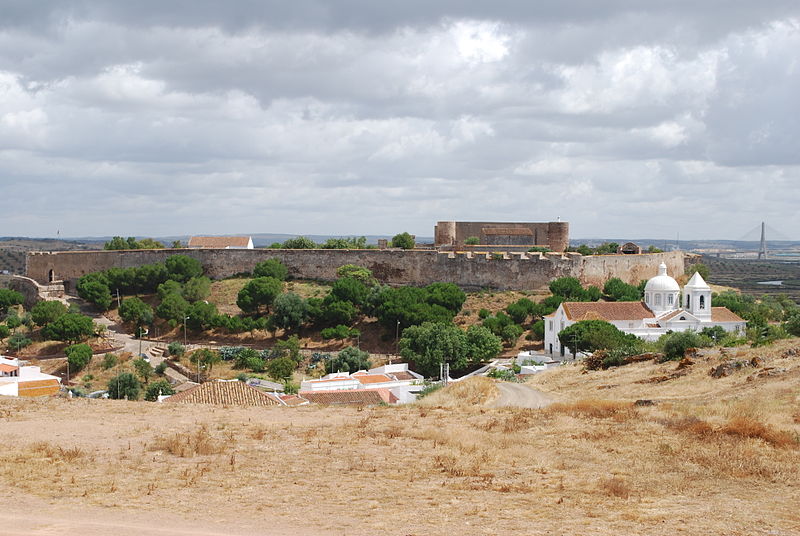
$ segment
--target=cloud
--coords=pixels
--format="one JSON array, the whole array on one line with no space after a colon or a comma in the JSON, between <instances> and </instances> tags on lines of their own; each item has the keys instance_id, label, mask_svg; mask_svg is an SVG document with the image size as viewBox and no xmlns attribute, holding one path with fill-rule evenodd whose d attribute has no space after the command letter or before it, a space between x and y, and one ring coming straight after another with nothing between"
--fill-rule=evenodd
<instances>
[{"instance_id":1,"label":"cloud","mask_svg":"<svg viewBox=\"0 0 800 536\"><path fill-rule=\"evenodd\" d=\"M666 2L642 8L638 2L436 2L371 3L348 0L335 4L314 0L291 3L247 0L228 5L203 0L130 4L99 0L7 2L0 25L0 186L13 203L1 217L5 234L52 235L58 226L62 235L268 232L386 234L404 230L428 237L437 219L549 220L560 216L571 222L572 236L711 236L737 238L763 218L788 236L800 236L800 219L791 201L797 194L800 73L795 51L800 49L800 9L793 1Z\"/></svg>"}]
</instances>

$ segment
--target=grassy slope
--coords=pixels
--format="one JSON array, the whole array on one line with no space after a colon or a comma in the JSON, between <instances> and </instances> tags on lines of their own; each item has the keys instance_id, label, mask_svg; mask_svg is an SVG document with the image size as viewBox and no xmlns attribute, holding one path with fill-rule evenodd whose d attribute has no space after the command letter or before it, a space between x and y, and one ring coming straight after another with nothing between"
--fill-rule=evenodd
<instances>
[{"instance_id":1,"label":"grassy slope","mask_svg":"<svg viewBox=\"0 0 800 536\"><path fill-rule=\"evenodd\" d=\"M550 533L589 534L794 534L800 524L799 505L800 451L796 440L800 431L800 355L782 357L789 348L800 348L800 340L794 339L767 349L745 350L738 360L758 354L768 366L787 370L776 375L746 381L757 369L745 369L717 381L706 374L720 356L701 357L686 376L656 384L635 383L673 370L676 365L639 364L620 369L582 374L578 367L568 367L536 377L532 383L557 395L562 402L544 410L495 409L453 402L457 397L429 406L358 408L235 408L79 400L0 400L0 422L4 437L4 455L0 460L0 478L15 497L35 496L59 502L76 516L86 507L99 506L144 520L166 509L210 526L261 527L262 520L333 534L449 534L456 525L468 533L509 534ZM660 401L655 407L634 407L629 401L644 397ZM472 391L485 396L483 387Z\"/></svg>"}]
</instances>

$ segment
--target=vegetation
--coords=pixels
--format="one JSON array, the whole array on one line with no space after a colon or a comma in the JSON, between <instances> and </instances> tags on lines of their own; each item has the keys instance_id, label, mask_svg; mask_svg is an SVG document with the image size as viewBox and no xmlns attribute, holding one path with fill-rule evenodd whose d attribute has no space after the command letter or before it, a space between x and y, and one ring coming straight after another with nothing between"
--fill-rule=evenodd
<instances>
[{"instance_id":1,"label":"vegetation","mask_svg":"<svg viewBox=\"0 0 800 536\"><path fill-rule=\"evenodd\" d=\"M465 239L464 242L465 245L479 245L480 241L479 237L475 236L470 236Z\"/></svg>"},{"instance_id":2,"label":"vegetation","mask_svg":"<svg viewBox=\"0 0 800 536\"><path fill-rule=\"evenodd\" d=\"M95 329L94 324L91 318L77 313L66 313L42 329L42 334L46 339L77 343L86 339L94 334Z\"/></svg>"},{"instance_id":3,"label":"vegetation","mask_svg":"<svg viewBox=\"0 0 800 536\"><path fill-rule=\"evenodd\" d=\"M463 369L470 365L486 361L498 355L502 349L501 340L484 327L472 326L466 332L452 324L427 322L417 326L412 326L404 330L400 343L400 353L403 358L414 362L418 370L426 376L437 374L440 363L448 362L453 370Z\"/></svg>"},{"instance_id":4,"label":"vegetation","mask_svg":"<svg viewBox=\"0 0 800 536\"><path fill-rule=\"evenodd\" d=\"M347 347L342 350L334 357L326 361L326 373L339 372L355 372L359 370L366 370L370 368L369 354L354 347Z\"/></svg>"},{"instance_id":5,"label":"vegetation","mask_svg":"<svg viewBox=\"0 0 800 536\"><path fill-rule=\"evenodd\" d=\"M174 394L175 391L167 380L162 379L150 383L145 390L144 399L148 401L157 401L160 396L168 396Z\"/></svg>"},{"instance_id":6,"label":"vegetation","mask_svg":"<svg viewBox=\"0 0 800 536\"><path fill-rule=\"evenodd\" d=\"M257 278L260 277L270 277L284 282L288 276L288 268L278 259L269 259L259 263L257 263L253 271L253 276Z\"/></svg>"},{"instance_id":7,"label":"vegetation","mask_svg":"<svg viewBox=\"0 0 800 536\"><path fill-rule=\"evenodd\" d=\"M53 322L68 312L67 307L60 301L53 300L51 301L41 301L35 304L30 312L31 318L36 325L40 326L44 326Z\"/></svg>"},{"instance_id":8,"label":"vegetation","mask_svg":"<svg viewBox=\"0 0 800 536\"><path fill-rule=\"evenodd\" d=\"M256 313L269 307L282 290L282 282L272 277L259 277L253 279L246 284L239 293L237 299L237 305L245 312Z\"/></svg>"},{"instance_id":9,"label":"vegetation","mask_svg":"<svg viewBox=\"0 0 800 536\"><path fill-rule=\"evenodd\" d=\"M156 241L151 238L145 238L141 240L136 240L135 237L129 237L126 239L119 236L115 236L108 242L104 243L104 250L149 249L162 249L166 247L160 242Z\"/></svg>"},{"instance_id":10,"label":"vegetation","mask_svg":"<svg viewBox=\"0 0 800 536\"><path fill-rule=\"evenodd\" d=\"M119 399L138 400L141 390L141 384L134 374L130 372L122 372L113 378L108 382L107 389L109 398L114 399Z\"/></svg>"},{"instance_id":11,"label":"vegetation","mask_svg":"<svg viewBox=\"0 0 800 536\"><path fill-rule=\"evenodd\" d=\"M24 298L22 294L18 292L13 290L0 288L0 313L5 313L11 305L19 305L24 303Z\"/></svg>"},{"instance_id":12,"label":"vegetation","mask_svg":"<svg viewBox=\"0 0 800 536\"><path fill-rule=\"evenodd\" d=\"M634 335L624 333L610 323L602 320L584 320L567 327L558 333L558 337L561 344L569 349L574 356L577 352L593 352L600 349L611 350L626 347L637 347L642 341Z\"/></svg>"},{"instance_id":13,"label":"vegetation","mask_svg":"<svg viewBox=\"0 0 800 536\"><path fill-rule=\"evenodd\" d=\"M413 249L415 246L415 241L413 236L406 232L404 232L394 236L391 241L391 246L396 248L407 249Z\"/></svg>"},{"instance_id":14,"label":"vegetation","mask_svg":"<svg viewBox=\"0 0 800 536\"><path fill-rule=\"evenodd\" d=\"M620 278L612 278L607 280L603 288L603 294L605 299L609 301L641 301L643 296L643 285L635 286L625 283Z\"/></svg>"},{"instance_id":15,"label":"vegetation","mask_svg":"<svg viewBox=\"0 0 800 536\"><path fill-rule=\"evenodd\" d=\"M710 271L708 267L704 264L700 263L696 263L688 266L685 271L686 275L691 276L695 273L699 273L704 280L708 280L710 276Z\"/></svg>"},{"instance_id":16,"label":"vegetation","mask_svg":"<svg viewBox=\"0 0 800 536\"><path fill-rule=\"evenodd\" d=\"M119 314L123 321L132 323L139 327L152 323L154 314L153 309L136 296L123 300L119 308Z\"/></svg>"},{"instance_id":17,"label":"vegetation","mask_svg":"<svg viewBox=\"0 0 800 536\"><path fill-rule=\"evenodd\" d=\"M72 345L65 348L65 352L71 373L76 373L87 366L91 360L93 352L90 346L86 344L75 344L77 345Z\"/></svg>"}]
</instances>

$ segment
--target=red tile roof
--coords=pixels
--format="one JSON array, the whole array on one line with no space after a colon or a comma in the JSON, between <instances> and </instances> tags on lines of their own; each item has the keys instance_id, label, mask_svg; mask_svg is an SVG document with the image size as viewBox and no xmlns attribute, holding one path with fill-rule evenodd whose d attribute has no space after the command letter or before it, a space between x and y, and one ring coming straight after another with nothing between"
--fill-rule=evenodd
<instances>
[{"instance_id":1,"label":"red tile roof","mask_svg":"<svg viewBox=\"0 0 800 536\"><path fill-rule=\"evenodd\" d=\"M387 389L359 389L357 390L307 391L301 391L299 395L312 403L324 405L375 405L383 403L394 403L398 399Z\"/></svg>"},{"instance_id":2,"label":"red tile roof","mask_svg":"<svg viewBox=\"0 0 800 536\"><path fill-rule=\"evenodd\" d=\"M595 319L600 319L608 321L639 320L651 318L655 317L654 313L641 301L635 302L567 302L561 303L568 319L576 321Z\"/></svg>"},{"instance_id":3,"label":"red tile roof","mask_svg":"<svg viewBox=\"0 0 800 536\"><path fill-rule=\"evenodd\" d=\"M725 307L712 307L712 322L744 322L744 319L743 319Z\"/></svg>"},{"instance_id":4,"label":"red tile roof","mask_svg":"<svg viewBox=\"0 0 800 536\"><path fill-rule=\"evenodd\" d=\"M388 376L384 374L353 374L352 377L358 380L362 384L383 383L395 381Z\"/></svg>"},{"instance_id":5,"label":"red tile roof","mask_svg":"<svg viewBox=\"0 0 800 536\"><path fill-rule=\"evenodd\" d=\"M165 399L165 402L227 405L232 406L271 406L280 404L273 396L243 383L239 381L214 381L201 384Z\"/></svg>"},{"instance_id":6,"label":"red tile roof","mask_svg":"<svg viewBox=\"0 0 800 536\"><path fill-rule=\"evenodd\" d=\"M17 366L0 363L0 372L13 372L19 369Z\"/></svg>"},{"instance_id":7,"label":"red tile roof","mask_svg":"<svg viewBox=\"0 0 800 536\"><path fill-rule=\"evenodd\" d=\"M189 239L188 247L207 248L223 248L230 247L245 248L249 245L250 237L248 236L194 236Z\"/></svg>"}]
</instances>

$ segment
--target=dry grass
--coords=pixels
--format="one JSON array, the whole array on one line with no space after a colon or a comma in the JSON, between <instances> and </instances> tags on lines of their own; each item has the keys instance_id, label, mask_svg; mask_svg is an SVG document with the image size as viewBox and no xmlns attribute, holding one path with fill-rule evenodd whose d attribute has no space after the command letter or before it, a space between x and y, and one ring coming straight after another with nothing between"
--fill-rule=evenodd
<instances>
[{"instance_id":1,"label":"dry grass","mask_svg":"<svg viewBox=\"0 0 800 536\"><path fill-rule=\"evenodd\" d=\"M498 396L498 391L494 380L481 376L475 376L459 382L453 383L429 395L417 403L422 406L453 407L473 406L482 405L492 400Z\"/></svg>"},{"instance_id":2,"label":"dry grass","mask_svg":"<svg viewBox=\"0 0 800 536\"><path fill-rule=\"evenodd\" d=\"M656 406L633 406L640 380L662 365L634 364L631 370L581 374L577 367L553 372L563 389L561 403L542 410L483 407L495 387L484 379L454 384L417 406L362 408L224 408L92 400L0 400L4 454L0 459L0 480L9 494L20 500L59 501L75 519L89 507L146 520L166 511L242 534L262 532L263 518L301 533L372 535L391 534L448 534L458 525L467 534L529 534L534 526L540 532L596 535L727 534L795 534L800 523L796 507L800 502L800 460L797 385L795 356L779 362L790 372L747 382L746 375L713 380L706 371L717 359L700 357L702 367L677 380L651 387ZM596 385L618 385L597 392Z\"/></svg>"}]
</instances>

